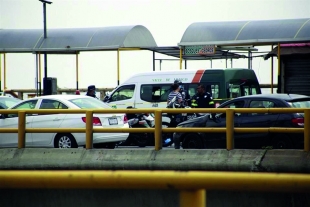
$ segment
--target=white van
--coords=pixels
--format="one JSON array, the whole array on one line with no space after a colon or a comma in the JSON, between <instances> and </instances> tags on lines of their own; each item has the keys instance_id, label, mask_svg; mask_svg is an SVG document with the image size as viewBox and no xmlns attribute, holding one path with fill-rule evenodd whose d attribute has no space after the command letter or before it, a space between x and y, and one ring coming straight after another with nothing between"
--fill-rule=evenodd
<instances>
[{"instance_id":1,"label":"white van","mask_svg":"<svg viewBox=\"0 0 310 207\"><path fill-rule=\"evenodd\" d=\"M254 70L248 69L233 68L229 69L210 69L188 70L158 71L141 73L135 74L113 90L109 95L105 97L103 101L114 108L126 108L130 106L136 108L166 108L168 95L171 91L171 87L175 80L181 81L191 97L196 93L197 84L201 83L205 85L208 92L212 94L217 106L228 99L246 95L256 94L260 94L261 92L257 78Z\"/></svg>"}]
</instances>

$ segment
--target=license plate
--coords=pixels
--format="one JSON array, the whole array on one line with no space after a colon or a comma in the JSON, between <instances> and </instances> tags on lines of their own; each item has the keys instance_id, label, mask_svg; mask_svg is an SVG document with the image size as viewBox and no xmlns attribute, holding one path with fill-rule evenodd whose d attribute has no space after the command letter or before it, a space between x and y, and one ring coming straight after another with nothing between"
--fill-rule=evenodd
<instances>
[{"instance_id":1,"label":"license plate","mask_svg":"<svg viewBox=\"0 0 310 207\"><path fill-rule=\"evenodd\" d=\"M118 123L118 122L117 118L109 118L109 124L112 125L117 125Z\"/></svg>"}]
</instances>

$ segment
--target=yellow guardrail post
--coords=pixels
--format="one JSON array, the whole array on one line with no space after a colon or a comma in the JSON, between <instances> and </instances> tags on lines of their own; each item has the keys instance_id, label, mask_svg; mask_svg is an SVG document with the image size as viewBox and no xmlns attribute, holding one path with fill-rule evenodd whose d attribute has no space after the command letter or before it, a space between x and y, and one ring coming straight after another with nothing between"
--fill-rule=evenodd
<instances>
[{"instance_id":1,"label":"yellow guardrail post","mask_svg":"<svg viewBox=\"0 0 310 207\"><path fill-rule=\"evenodd\" d=\"M19 111L18 114L18 149L25 148L25 130L26 126L25 128L26 112L24 111Z\"/></svg>"},{"instance_id":2,"label":"yellow guardrail post","mask_svg":"<svg viewBox=\"0 0 310 207\"><path fill-rule=\"evenodd\" d=\"M202 189L200 190L184 190L180 191L180 207L206 207L206 190Z\"/></svg>"},{"instance_id":3,"label":"yellow guardrail post","mask_svg":"<svg viewBox=\"0 0 310 207\"><path fill-rule=\"evenodd\" d=\"M305 109L304 114L304 151L309 152L310 148L310 109Z\"/></svg>"},{"instance_id":4,"label":"yellow guardrail post","mask_svg":"<svg viewBox=\"0 0 310 207\"><path fill-rule=\"evenodd\" d=\"M158 151L161 149L162 149L162 111L160 110L156 110L154 114L155 114L155 134L154 132L155 136L154 136L155 138L155 150Z\"/></svg>"},{"instance_id":5,"label":"yellow guardrail post","mask_svg":"<svg viewBox=\"0 0 310 207\"><path fill-rule=\"evenodd\" d=\"M232 150L234 147L234 110L232 109L227 109L226 112L226 138L227 150Z\"/></svg>"},{"instance_id":6,"label":"yellow guardrail post","mask_svg":"<svg viewBox=\"0 0 310 207\"><path fill-rule=\"evenodd\" d=\"M86 110L86 149L92 149L93 147L93 112L92 110L88 110L87 112Z\"/></svg>"}]
</instances>

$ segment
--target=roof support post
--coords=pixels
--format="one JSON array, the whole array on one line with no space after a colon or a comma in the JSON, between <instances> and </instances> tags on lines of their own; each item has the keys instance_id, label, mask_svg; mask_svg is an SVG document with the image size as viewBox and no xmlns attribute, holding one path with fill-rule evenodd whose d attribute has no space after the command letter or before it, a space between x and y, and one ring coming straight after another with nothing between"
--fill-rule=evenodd
<instances>
[{"instance_id":1,"label":"roof support post","mask_svg":"<svg viewBox=\"0 0 310 207\"><path fill-rule=\"evenodd\" d=\"M79 80L79 67L78 56L78 52L76 52L76 90L80 89L79 88L78 82Z\"/></svg>"},{"instance_id":2,"label":"roof support post","mask_svg":"<svg viewBox=\"0 0 310 207\"><path fill-rule=\"evenodd\" d=\"M8 89L7 88L6 83L6 53L3 53L3 72L4 86L4 90Z\"/></svg>"},{"instance_id":3,"label":"roof support post","mask_svg":"<svg viewBox=\"0 0 310 207\"><path fill-rule=\"evenodd\" d=\"M271 58L271 94L273 94L273 75L274 69L273 56ZM273 51L273 43L271 46L271 51Z\"/></svg>"},{"instance_id":4,"label":"roof support post","mask_svg":"<svg viewBox=\"0 0 310 207\"><path fill-rule=\"evenodd\" d=\"M38 85L39 81L38 72L39 71L38 60L39 58L37 53L35 54L36 58L36 88L35 86L36 92L36 96L40 95L39 94L38 91L39 93L39 83Z\"/></svg>"},{"instance_id":5,"label":"roof support post","mask_svg":"<svg viewBox=\"0 0 310 207\"><path fill-rule=\"evenodd\" d=\"M280 43L278 43L278 49L277 53L278 63L278 93L282 93L285 91L282 91L282 83L281 78L282 80L281 75L281 66L280 51Z\"/></svg>"},{"instance_id":6,"label":"roof support post","mask_svg":"<svg viewBox=\"0 0 310 207\"><path fill-rule=\"evenodd\" d=\"M250 51L248 51L248 69L252 69L252 52Z\"/></svg>"},{"instance_id":7,"label":"roof support post","mask_svg":"<svg viewBox=\"0 0 310 207\"><path fill-rule=\"evenodd\" d=\"M183 51L181 46L180 48L180 70L182 70L182 57L183 59L182 55Z\"/></svg>"},{"instance_id":8,"label":"roof support post","mask_svg":"<svg viewBox=\"0 0 310 207\"><path fill-rule=\"evenodd\" d=\"M41 56L40 51L38 55L39 59L38 57L39 65L39 77L38 81L39 89L39 96L43 95L42 94L42 92L41 88L42 90L41 79L42 81L41 72Z\"/></svg>"},{"instance_id":9,"label":"roof support post","mask_svg":"<svg viewBox=\"0 0 310 207\"><path fill-rule=\"evenodd\" d=\"M117 53L117 87L119 84L119 78L120 80L119 76L120 78L119 72L120 74L120 51L118 48Z\"/></svg>"},{"instance_id":10,"label":"roof support post","mask_svg":"<svg viewBox=\"0 0 310 207\"><path fill-rule=\"evenodd\" d=\"M2 91L1 87L2 89L2 61L1 63L2 57L2 53L0 53L0 91Z\"/></svg>"},{"instance_id":11,"label":"roof support post","mask_svg":"<svg viewBox=\"0 0 310 207\"><path fill-rule=\"evenodd\" d=\"M153 71L155 71L155 51L153 51Z\"/></svg>"}]
</instances>

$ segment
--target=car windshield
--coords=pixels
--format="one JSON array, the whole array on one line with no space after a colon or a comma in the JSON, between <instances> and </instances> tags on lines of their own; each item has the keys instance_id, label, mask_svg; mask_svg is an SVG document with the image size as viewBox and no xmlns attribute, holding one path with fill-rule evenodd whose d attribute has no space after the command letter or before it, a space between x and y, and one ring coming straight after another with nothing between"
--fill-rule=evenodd
<instances>
[{"instance_id":1,"label":"car windshield","mask_svg":"<svg viewBox=\"0 0 310 207\"><path fill-rule=\"evenodd\" d=\"M297 101L287 102L291 107L296 108L310 108L310 100L305 100L303 101Z\"/></svg>"},{"instance_id":2,"label":"car windshield","mask_svg":"<svg viewBox=\"0 0 310 207\"><path fill-rule=\"evenodd\" d=\"M9 97L7 98L0 98L0 109L5 109L9 108L18 103L22 101L19 99L13 98L9 98Z\"/></svg>"},{"instance_id":3,"label":"car windshield","mask_svg":"<svg viewBox=\"0 0 310 207\"><path fill-rule=\"evenodd\" d=\"M78 98L74 99L68 100L77 106L82 109L95 109L99 108L100 109L105 108L103 109L108 109L112 108L110 106L95 98Z\"/></svg>"}]
</instances>

